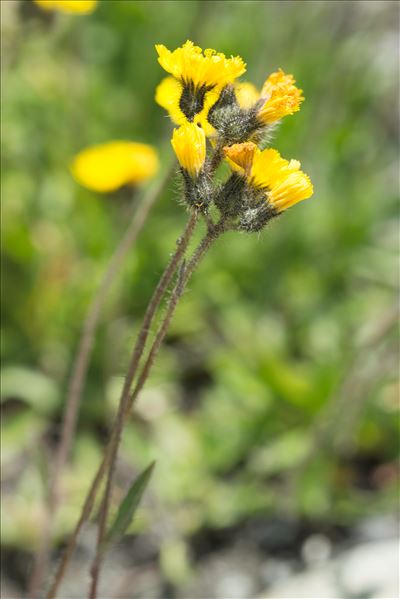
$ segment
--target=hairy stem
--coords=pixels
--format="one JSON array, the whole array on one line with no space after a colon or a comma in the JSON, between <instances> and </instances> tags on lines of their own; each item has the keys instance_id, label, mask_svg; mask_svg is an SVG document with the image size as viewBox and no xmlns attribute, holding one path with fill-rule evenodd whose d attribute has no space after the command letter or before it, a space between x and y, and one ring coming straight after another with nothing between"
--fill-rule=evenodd
<instances>
[{"instance_id":1,"label":"hairy stem","mask_svg":"<svg viewBox=\"0 0 400 599\"><path fill-rule=\"evenodd\" d=\"M160 279L149 303L144 318L143 323L136 341L121 397L129 396L129 391L145 346L152 322L158 307L169 285L179 263L186 250L198 219L198 214L193 212L190 216L182 236L177 241L177 249L171 258ZM76 544L78 536L83 525L90 516L97 492L109 461L113 444L113 431L112 436L108 445L102 462L89 490L77 524L71 536L56 573L55 578L47 595L47 599L54 599Z\"/></svg>"},{"instance_id":2,"label":"hairy stem","mask_svg":"<svg viewBox=\"0 0 400 599\"><path fill-rule=\"evenodd\" d=\"M126 415L130 410L135 400L144 386L169 327L172 317L189 280L203 257L213 242L225 229L222 223L209 230L197 248L187 266L183 262L179 271L178 280L169 301L166 313L156 335L144 365L132 394L127 396L124 406L124 411L121 410L121 417L115 424L111 454L108 464L108 472L106 486L101 506L96 555L91 570L92 581L89 599L96 599L96 595L101 562L103 555L103 542L106 529L106 524L110 501L117 454ZM122 405L122 397L120 405Z\"/></svg>"}]
</instances>

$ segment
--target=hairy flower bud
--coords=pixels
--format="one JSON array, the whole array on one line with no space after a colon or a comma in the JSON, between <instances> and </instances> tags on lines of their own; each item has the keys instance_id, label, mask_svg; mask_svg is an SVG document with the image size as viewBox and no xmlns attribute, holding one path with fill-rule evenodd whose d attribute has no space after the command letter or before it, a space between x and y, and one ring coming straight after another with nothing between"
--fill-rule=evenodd
<instances>
[{"instance_id":1,"label":"hairy flower bud","mask_svg":"<svg viewBox=\"0 0 400 599\"><path fill-rule=\"evenodd\" d=\"M219 188L217 190L215 195L214 202L224 217L234 218L240 215L243 210L245 203L246 179L240 173L233 173L229 179Z\"/></svg>"},{"instance_id":2,"label":"hairy flower bud","mask_svg":"<svg viewBox=\"0 0 400 599\"><path fill-rule=\"evenodd\" d=\"M239 222L238 228L243 231L250 232L258 232L262 230L271 219L278 216L279 212L267 204L261 203L258 207L245 210Z\"/></svg>"},{"instance_id":3,"label":"hairy flower bud","mask_svg":"<svg viewBox=\"0 0 400 599\"><path fill-rule=\"evenodd\" d=\"M207 174L204 169L206 156L206 141L205 134L202 128L192 122L174 130L171 142L182 171L185 188L185 199L189 206L202 210L206 210L212 196L212 188Z\"/></svg>"},{"instance_id":4,"label":"hairy flower bud","mask_svg":"<svg viewBox=\"0 0 400 599\"><path fill-rule=\"evenodd\" d=\"M205 134L202 128L193 123L189 123L174 130L171 142L180 165L185 172L193 179L197 178L204 165L206 156L206 145Z\"/></svg>"},{"instance_id":5,"label":"hairy flower bud","mask_svg":"<svg viewBox=\"0 0 400 599\"><path fill-rule=\"evenodd\" d=\"M209 123L217 130L220 141L226 145L244 142L250 139L260 126L256 116L256 110L252 108L248 110L241 108L237 100L233 85L228 85L222 91L218 100L209 111L208 118Z\"/></svg>"}]
</instances>

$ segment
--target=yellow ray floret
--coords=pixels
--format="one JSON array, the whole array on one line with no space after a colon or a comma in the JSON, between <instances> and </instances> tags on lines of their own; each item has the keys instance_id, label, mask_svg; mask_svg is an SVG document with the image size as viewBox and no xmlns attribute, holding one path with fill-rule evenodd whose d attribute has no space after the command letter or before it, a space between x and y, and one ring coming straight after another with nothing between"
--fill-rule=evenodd
<instances>
[{"instance_id":1,"label":"yellow ray floret","mask_svg":"<svg viewBox=\"0 0 400 599\"><path fill-rule=\"evenodd\" d=\"M235 144L231 146L227 146L223 148L225 156L227 157L229 163L234 170L238 170L249 176L251 171L254 155L257 150L257 146L251 142L247 142L239 144Z\"/></svg>"},{"instance_id":2,"label":"yellow ray floret","mask_svg":"<svg viewBox=\"0 0 400 599\"><path fill-rule=\"evenodd\" d=\"M36 4L45 10L56 11L67 13L87 14L95 10L97 4L97 0L34 0Z\"/></svg>"},{"instance_id":3,"label":"yellow ray floret","mask_svg":"<svg viewBox=\"0 0 400 599\"><path fill-rule=\"evenodd\" d=\"M153 147L145 144L123 141L114 141L90 147L83 150L75 157L71 166L71 171L74 177L81 185L95 191L104 193L114 191L127 184L138 184L153 176L157 172L159 165L158 155Z\"/></svg>"},{"instance_id":4,"label":"yellow ray floret","mask_svg":"<svg viewBox=\"0 0 400 599\"><path fill-rule=\"evenodd\" d=\"M245 172L249 184L253 187L265 191L266 201L280 212L301 201L309 198L313 193L313 186L308 176L300 170L300 162L296 160L289 161L281 157L278 151L272 149L260 150L252 148L253 155L251 168L246 163L247 173L243 166L245 160L249 155L249 142L224 149L227 156Z\"/></svg>"},{"instance_id":5,"label":"yellow ray floret","mask_svg":"<svg viewBox=\"0 0 400 599\"><path fill-rule=\"evenodd\" d=\"M289 161L281 157L278 151L273 149L267 149L263 151L258 150L255 154L250 174L252 183L255 187L264 188L271 188L290 174L300 169L300 162L296 160Z\"/></svg>"},{"instance_id":6,"label":"yellow ray floret","mask_svg":"<svg viewBox=\"0 0 400 599\"><path fill-rule=\"evenodd\" d=\"M179 129L174 129L171 143L181 167L193 178L197 177L201 170L204 164L206 156L206 140L204 130L193 123L183 125Z\"/></svg>"},{"instance_id":7,"label":"yellow ray floret","mask_svg":"<svg viewBox=\"0 0 400 599\"><path fill-rule=\"evenodd\" d=\"M260 121L266 124L275 122L285 116L290 115L299 110L301 102L305 99L302 95L302 90L295 86L295 81L292 75L286 74L281 70L271 74L265 82L261 91L260 97L266 100L257 114Z\"/></svg>"},{"instance_id":8,"label":"yellow ray floret","mask_svg":"<svg viewBox=\"0 0 400 599\"><path fill-rule=\"evenodd\" d=\"M174 77L185 84L193 83L194 87L213 87L217 85L222 86L234 81L238 77L245 72L246 66L240 56L228 58L223 54L211 49L207 49L203 52L201 48L196 46L189 40L182 46L171 52L163 45L159 44L155 46L159 56L158 61L163 68Z\"/></svg>"},{"instance_id":9,"label":"yellow ray floret","mask_svg":"<svg viewBox=\"0 0 400 599\"><path fill-rule=\"evenodd\" d=\"M313 193L313 187L309 177L306 174L299 170L288 175L273 187L268 197L269 202L280 212L303 200L308 199Z\"/></svg>"},{"instance_id":10,"label":"yellow ray floret","mask_svg":"<svg viewBox=\"0 0 400 599\"><path fill-rule=\"evenodd\" d=\"M265 190L267 199L270 204L279 211L282 211L297 203L310 197L313 193L313 186L308 176L300 170L300 162L296 160L286 161L275 149L267 149L255 154L250 175L250 183L255 187L260 188Z\"/></svg>"},{"instance_id":11,"label":"yellow ray floret","mask_svg":"<svg viewBox=\"0 0 400 599\"><path fill-rule=\"evenodd\" d=\"M173 122L178 125L184 125L189 121L180 106L180 102L183 91L183 86L181 82L171 77L165 77L157 87L155 96L156 102L168 112ZM212 136L215 130L207 120L207 116L210 109L218 99L219 95L219 90L215 88L206 93L204 97L204 101L202 109L193 117L193 122L201 125L207 136Z\"/></svg>"}]
</instances>

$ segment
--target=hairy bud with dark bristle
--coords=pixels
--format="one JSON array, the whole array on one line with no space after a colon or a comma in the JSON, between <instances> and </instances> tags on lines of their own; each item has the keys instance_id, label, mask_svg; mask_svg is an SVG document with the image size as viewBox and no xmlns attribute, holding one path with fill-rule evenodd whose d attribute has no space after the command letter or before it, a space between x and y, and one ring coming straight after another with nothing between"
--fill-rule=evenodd
<instances>
[{"instance_id":1,"label":"hairy bud with dark bristle","mask_svg":"<svg viewBox=\"0 0 400 599\"><path fill-rule=\"evenodd\" d=\"M184 195L186 203L192 208L207 212L208 206L212 198L213 192L213 186L205 172L202 170L196 178L192 178L185 169L181 168L184 184Z\"/></svg>"},{"instance_id":2,"label":"hairy bud with dark bristle","mask_svg":"<svg viewBox=\"0 0 400 599\"><path fill-rule=\"evenodd\" d=\"M279 212L266 203L263 203L256 208L248 208L243 214L239 222L238 229L247 232L260 232L271 219L278 216Z\"/></svg>"},{"instance_id":3,"label":"hairy bud with dark bristle","mask_svg":"<svg viewBox=\"0 0 400 599\"><path fill-rule=\"evenodd\" d=\"M228 85L222 91L218 100L210 110L208 116L208 121L218 132L221 143L229 145L246 141L260 128L260 124L257 118L257 112L255 108L248 110L240 108L232 85Z\"/></svg>"},{"instance_id":4,"label":"hairy bud with dark bristle","mask_svg":"<svg viewBox=\"0 0 400 599\"><path fill-rule=\"evenodd\" d=\"M218 189L215 195L214 202L223 216L230 218L234 218L240 215L243 210L245 201L244 194L246 187L246 182L245 178L237 173L233 173L229 179Z\"/></svg>"}]
</instances>

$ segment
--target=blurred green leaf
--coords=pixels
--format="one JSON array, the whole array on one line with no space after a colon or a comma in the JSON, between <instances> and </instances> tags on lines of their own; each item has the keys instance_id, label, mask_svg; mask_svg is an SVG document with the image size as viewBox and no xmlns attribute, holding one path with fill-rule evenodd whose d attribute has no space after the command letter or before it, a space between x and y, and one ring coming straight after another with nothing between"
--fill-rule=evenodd
<instances>
[{"instance_id":1,"label":"blurred green leaf","mask_svg":"<svg viewBox=\"0 0 400 599\"><path fill-rule=\"evenodd\" d=\"M261 448L255 451L251 458L249 466L254 473L271 475L275 473L283 472L296 466L304 459L311 446L312 440L308 431L290 431L281 435L275 440Z\"/></svg>"},{"instance_id":2,"label":"blurred green leaf","mask_svg":"<svg viewBox=\"0 0 400 599\"><path fill-rule=\"evenodd\" d=\"M1 370L1 403L8 399L18 399L25 402L36 411L45 414L50 414L57 407L59 400L59 395L58 390L54 382L42 373L27 368L10 366Z\"/></svg>"},{"instance_id":3,"label":"blurred green leaf","mask_svg":"<svg viewBox=\"0 0 400 599\"><path fill-rule=\"evenodd\" d=\"M47 424L46 420L42 417L25 410L24 412L11 415L6 418L2 418L1 429L1 459L2 465L12 463L13 458L27 450L31 450L33 445L38 441L46 428Z\"/></svg>"},{"instance_id":4,"label":"blurred green leaf","mask_svg":"<svg viewBox=\"0 0 400 599\"><path fill-rule=\"evenodd\" d=\"M105 541L103 549L119 541L123 536L130 524L140 503L143 494L148 484L156 462L152 462L133 482L125 497L122 501L119 508L114 521L110 528Z\"/></svg>"}]
</instances>

